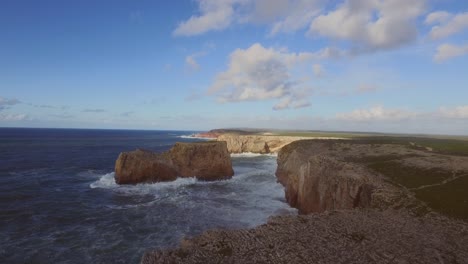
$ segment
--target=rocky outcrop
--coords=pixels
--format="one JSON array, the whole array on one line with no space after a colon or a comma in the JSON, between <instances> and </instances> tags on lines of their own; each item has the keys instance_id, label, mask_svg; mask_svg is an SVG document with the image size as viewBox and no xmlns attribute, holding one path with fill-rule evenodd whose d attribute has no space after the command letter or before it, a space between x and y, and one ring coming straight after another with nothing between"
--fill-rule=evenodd
<instances>
[{"instance_id":1,"label":"rocky outcrop","mask_svg":"<svg viewBox=\"0 0 468 264\"><path fill-rule=\"evenodd\" d=\"M234 173L229 153L225 142L209 141L211 142L183 143L176 143L173 148L169 151L172 162L178 173L182 177L195 177L201 180L214 180L233 177Z\"/></svg>"},{"instance_id":2,"label":"rocky outcrop","mask_svg":"<svg viewBox=\"0 0 468 264\"><path fill-rule=\"evenodd\" d=\"M331 155L327 155L332 142L309 141L300 141L291 144L283 148L279 153L277 161L278 165L276 173L278 180L285 188L285 196L288 203L292 206L299 209L299 212L305 214L313 212L322 212L328 210L349 209L359 207L369 207L371 203L371 198L374 187L373 173L361 166L341 160L335 156Z\"/></svg>"},{"instance_id":3,"label":"rocky outcrop","mask_svg":"<svg viewBox=\"0 0 468 264\"><path fill-rule=\"evenodd\" d=\"M177 173L169 157L163 154L156 154L146 150L138 149L131 152L121 152L115 164L115 179L117 184L133 184L143 182L148 182L171 181L177 179Z\"/></svg>"},{"instance_id":4,"label":"rocky outcrop","mask_svg":"<svg viewBox=\"0 0 468 264\"><path fill-rule=\"evenodd\" d=\"M271 263L275 264L284 263L435 263L465 263L468 258L468 224L433 215L417 218L403 211L381 211L368 209L329 212L299 216L278 216L271 219L267 224L248 230L213 230L191 239L184 240L177 249L147 252L142 259L142 264L169 263Z\"/></svg>"},{"instance_id":5,"label":"rocky outcrop","mask_svg":"<svg viewBox=\"0 0 468 264\"><path fill-rule=\"evenodd\" d=\"M145 182L153 182L170 181L174 180L178 177L195 177L201 180L213 180L224 179L232 177L234 173L230 157L225 142L209 141L211 142L189 143L176 143L173 148L167 152L161 154L157 154L147 151L139 149L131 152L124 152L120 154L115 164L115 179L117 184L133 184Z\"/></svg>"},{"instance_id":6,"label":"rocky outcrop","mask_svg":"<svg viewBox=\"0 0 468 264\"><path fill-rule=\"evenodd\" d=\"M223 134L217 137L217 141L226 141L228 150L231 153L239 153L248 152L264 154L271 153L276 153L284 146L292 142L306 138L302 137L280 136L258 135L247 135L227 134Z\"/></svg>"}]
</instances>

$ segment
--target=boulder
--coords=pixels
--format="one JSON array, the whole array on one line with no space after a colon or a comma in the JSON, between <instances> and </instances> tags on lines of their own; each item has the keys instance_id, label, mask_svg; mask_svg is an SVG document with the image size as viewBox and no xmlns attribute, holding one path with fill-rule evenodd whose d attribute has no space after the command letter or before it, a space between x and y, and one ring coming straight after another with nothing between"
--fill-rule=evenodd
<instances>
[{"instance_id":1,"label":"boulder","mask_svg":"<svg viewBox=\"0 0 468 264\"><path fill-rule=\"evenodd\" d=\"M232 177L234 173L230 157L225 142L209 141L211 142L187 143L177 143L168 151L161 154L156 154L152 152L140 149L130 152L124 152L120 154L115 164L115 179L117 184L133 184L147 182L153 182L172 181L178 177L195 177L201 180L215 180L224 179Z\"/></svg>"}]
</instances>

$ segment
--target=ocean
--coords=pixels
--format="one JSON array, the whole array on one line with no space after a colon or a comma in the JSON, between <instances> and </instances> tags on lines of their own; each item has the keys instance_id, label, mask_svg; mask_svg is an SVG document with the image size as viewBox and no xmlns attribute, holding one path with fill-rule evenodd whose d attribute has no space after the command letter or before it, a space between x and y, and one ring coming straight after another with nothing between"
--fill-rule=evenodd
<instances>
[{"instance_id":1,"label":"ocean","mask_svg":"<svg viewBox=\"0 0 468 264\"><path fill-rule=\"evenodd\" d=\"M277 183L274 173L276 169L276 157L271 155L239 154L232 156L235 175L231 180L204 182L193 179L179 179L173 182L119 186L114 181L114 163L120 152L142 148L157 152L168 150L176 142L190 142L203 140L189 137L195 131L156 131L0 128L0 263L138 263L146 250L176 247L182 238L197 235L209 229L230 229L249 228L264 224L271 215L296 213L285 203L283 187Z\"/></svg>"}]
</instances>

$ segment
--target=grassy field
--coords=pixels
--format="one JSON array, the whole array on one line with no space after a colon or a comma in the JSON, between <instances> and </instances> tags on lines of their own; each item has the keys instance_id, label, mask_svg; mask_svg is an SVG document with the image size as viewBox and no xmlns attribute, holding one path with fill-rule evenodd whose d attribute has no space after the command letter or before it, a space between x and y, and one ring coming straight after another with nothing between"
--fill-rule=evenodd
<instances>
[{"instance_id":1,"label":"grassy field","mask_svg":"<svg viewBox=\"0 0 468 264\"><path fill-rule=\"evenodd\" d=\"M406 156L390 155L385 155L381 156L371 156L349 161L365 163L371 169L384 175L392 182L398 185L403 186L414 192L417 198L425 203L434 210L449 216L461 219L468 221L468 172L461 171L454 175L452 171L437 169L422 168L405 166L400 162ZM449 155L457 155L468 156L468 142L463 140L447 139L437 139L405 137L373 137L356 139L355 143L364 144L401 144L411 148L422 148L431 147L433 151Z\"/></svg>"}]
</instances>

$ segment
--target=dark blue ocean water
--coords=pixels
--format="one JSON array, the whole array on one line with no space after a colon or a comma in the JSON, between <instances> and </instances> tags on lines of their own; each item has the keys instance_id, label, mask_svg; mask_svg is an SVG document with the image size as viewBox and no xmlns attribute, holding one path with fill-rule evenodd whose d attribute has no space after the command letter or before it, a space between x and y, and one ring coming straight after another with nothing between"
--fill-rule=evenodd
<instances>
[{"instance_id":1,"label":"dark blue ocean water","mask_svg":"<svg viewBox=\"0 0 468 264\"><path fill-rule=\"evenodd\" d=\"M199 140L186 137L192 131L141 131L107 130L39 129L16 129L0 128L0 263L138 263L146 249L176 247L182 237L196 235L211 228L243 228L256 226L266 222L268 217L275 214L294 213L283 200L283 189L276 181L274 174L276 167L276 156L240 154L232 156L235 175L231 180L215 182L199 182L193 179L181 179L170 183L144 184L128 186L117 186L113 179L114 162L120 152L143 148L158 152L167 150L177 141L187 142Z\"/></svg>"}]
</instances>

